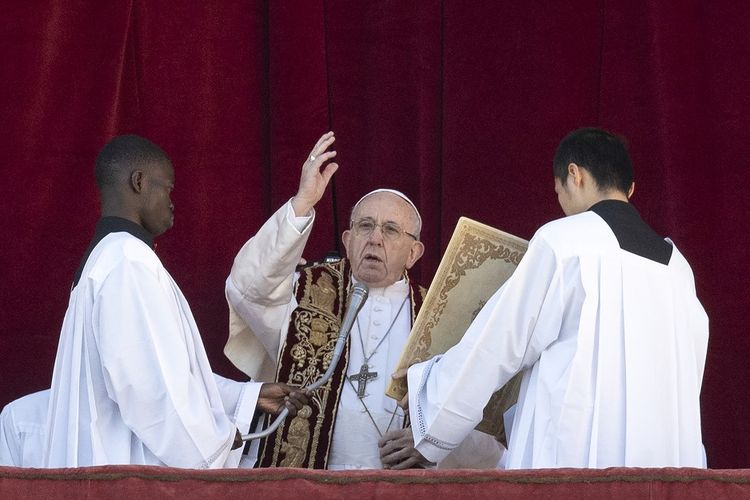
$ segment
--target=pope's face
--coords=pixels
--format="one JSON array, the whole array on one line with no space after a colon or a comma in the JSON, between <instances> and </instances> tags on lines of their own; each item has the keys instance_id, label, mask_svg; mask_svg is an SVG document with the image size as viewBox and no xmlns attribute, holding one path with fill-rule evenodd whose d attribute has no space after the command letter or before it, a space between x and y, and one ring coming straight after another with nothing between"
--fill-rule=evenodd
<instances>
[{"instance_id":1,"label":"pope's face","mask_svg":"<svg viewBox=\"0 0 750 500\"><path fill-rule=\"evenodd\" d=\"M411 268L421 256L424 248L422 243L416 240L413 236L418 230L416 216L412 208L405 200L391 193L380 192L369 196L362 201L352 215L352 228L343 232L342 239L355 278L371 287L386 287L401 279L405 270ZM401 230L397 237L394 231L397 227ZM360 228L372 229L368 234ZM386 225L385 232L382 225Z\"/></svg>"}]
</instances>

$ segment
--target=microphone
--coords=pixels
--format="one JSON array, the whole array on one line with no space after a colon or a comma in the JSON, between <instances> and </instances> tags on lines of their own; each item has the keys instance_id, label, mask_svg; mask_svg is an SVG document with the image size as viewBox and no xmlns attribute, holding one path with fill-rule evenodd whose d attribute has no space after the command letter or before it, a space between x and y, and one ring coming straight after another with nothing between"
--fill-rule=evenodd
<instances>
[{"instance_id":1,"label":"microphone","mask_svg":"<svg viewBox=\"0 0 750 500\"><path fill-rule=\"evenodd\" d=\"M353 286L349 306L346 311L343 318L330 363L324 375L319 379L305 388L308 391L313 391L324 385L330 379L341 356L348 336L359 312L366 301L369 293L368 287L363 284L359 283ZM242 441L249 441L254 439L266 437L276 430L289 413L289 411L285 406L274 421L269 427L262 431L241 436Z\"/></svg>"},{"instance_id":2,"label":"microphone","mask_svg":"<svg viewBox=\"0 0 750 500\"><path fill-rule=\"evenodd\" d=\"M331 361L325 374L316 382L307 387L308 390L314 390L325 384L332 375L335 368L343 352L346 340L359 312L367 299L369 291L368 287L364 284L358 283L353 288L350 298L350 302L341 324Z\"/></svg>"}]
</instances>

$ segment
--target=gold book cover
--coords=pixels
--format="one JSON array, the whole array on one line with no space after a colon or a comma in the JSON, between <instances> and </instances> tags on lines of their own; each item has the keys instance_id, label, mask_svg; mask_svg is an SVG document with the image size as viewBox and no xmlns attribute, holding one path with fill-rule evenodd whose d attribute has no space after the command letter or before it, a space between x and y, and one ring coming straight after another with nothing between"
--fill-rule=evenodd
<instances>
[{"instance_id":1,"label":"gold book cover","mask_svg":"<svg viewBox=\"0 0 750 500\"><path fill-rule=\"evenodd\" d=\"M513 273L526 251L529 243L525 240L465 217L461 217L450 240L400 358L398 369L407 367L443 353L459 342L473 320L487 301ZM520 376L516 376L493 396L484 411L484 420L477 426L478 430L496 436L502 440L504 436L502 413L517 400ZM387 395L399 400L406 394L405 380L391 382L386 391Z\"/></svg>"}]
</instances>

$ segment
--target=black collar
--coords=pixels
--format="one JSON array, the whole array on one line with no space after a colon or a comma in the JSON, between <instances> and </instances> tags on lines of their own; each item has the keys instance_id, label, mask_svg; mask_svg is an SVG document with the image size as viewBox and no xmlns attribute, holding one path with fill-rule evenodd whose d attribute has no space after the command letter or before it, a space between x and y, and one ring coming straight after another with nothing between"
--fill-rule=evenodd
<instances>
[{"instance_id":1,"label":"black collar","mask_svg":"<svg viewBox=\"0 0 750 500\"><path fill-rule=\"evenodd\" d=\"M633 205L627 202L618 200L602 200L588 209L600 216L609 226L618 240L619 245L622 249L645 258L665 265L669 263L672 253L673 247L644 222L638 212Z\"/></svg>"},{"instance_id":2,"label":"black collar","mask_svg":"<svg viewBox=\"0 0 750 500\"><path fill-rule=\"evenodd\" d=\"M82 260L75 274L72 287L76 286L80 280L83 269L92 251L99 242L110 233L121 232L126 232L139 239L151 248L154 246L153 237L148 231L138 224L129 220L123 218L112 216L104 216L97 223L92 241L85 252Z\"/></svg>"}]
</instances>

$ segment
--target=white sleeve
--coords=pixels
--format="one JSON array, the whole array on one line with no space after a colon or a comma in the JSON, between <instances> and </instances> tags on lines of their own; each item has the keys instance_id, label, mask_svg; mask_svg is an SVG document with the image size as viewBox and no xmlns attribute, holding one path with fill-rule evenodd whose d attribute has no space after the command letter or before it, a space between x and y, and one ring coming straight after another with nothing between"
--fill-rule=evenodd
<instances>
[{"instance_id":1,"label":"white sleeve","mask_svg":"<svg viewBox=\"0 0 750 500\"><path fill-rule=\"evenodd\" d=\"M247 434L254 415L262 383L250 382L239 382L226 378L214 373L214 377L221 397L225 412L236 426L242 434Z\"/></svg>"},{"instance_id":2,"label":"white sleeve","mask_svg":"<svg viewBox=\"0 0 750 500\"><path fill-rule=\"evenodd\" d=\"M553 251L543 240L535 239L513 275L490 299L480 312L460 342L443 355L413 366L408 370L409 406L416 449L430 461L439 462L463 441L483 417L483 410L493 393L509 381L511 377L537 360L543 350L558 338L565 302L561 286L561 267Z\"/></svg>"},{"instance_id":3,"label":"white sleeve","mask_svg":"<svg viewBox=\"0 0 750 500\"><path fill-rule=\"evenodd\" d=\"M181 316L169 286L162 283L156 272L143 262L124 260L110 272L95 298L92 320L107 394L118 406L123 422L160 461L170 466L193 468L222 467L226 461L235 437L236 427L217 400L213 405L201 371L191 364L196 349L184 335Z\"/></svg>"},{"instance_id":4,"label":"white sleeve","mask_svg":"<svg viewBox=\"0 0 750 500\"><path fill-rule=\"evenodd\" d=\"M445 457L442 461L437 464L437 469L492 469L497 468L498 463L502 457L505 448L493 436L473 429L464 440Z\"/></svg>"},{"instance_id":5,"label":"white sleeve","mask_svg":"<svg viewBox=\"0 0 750 500\"><path fill-rule=\"evenodd\" d=\"M275 369L282 333L296 304L293 294L295 268L300 259L311 230L314 214L308 217L296 217L289 202L278 210L242 248L237 255L226 283L225 291L230 311L230 327L229 338L224 350L228 358L239 368L254 379L267 381L271 379Z\"/></svg>"},{"instance_id":6,"label":"white sleeve","mask_svg":"<svg viewBox=\"0 0 750 500\"><path fill-rule=\"evenodd\" d=\"M21 466L20 438L18 430L15 427L12 412L12 403L9 403L0 413L0 466Z\"/></svg>"},{"instance_id":7,"label":"white sleeve","mask_svg":"<svg viewBox=\"0 0 750 500\"><path fill-rule=\"evenodd\" d=\"M41 467L43 463L43 453L45 442L45 427L49 400L50 390L46 389L24 396L9 403L0 414L0 465L27 467Z\"/></svg>"}]
</instances>

